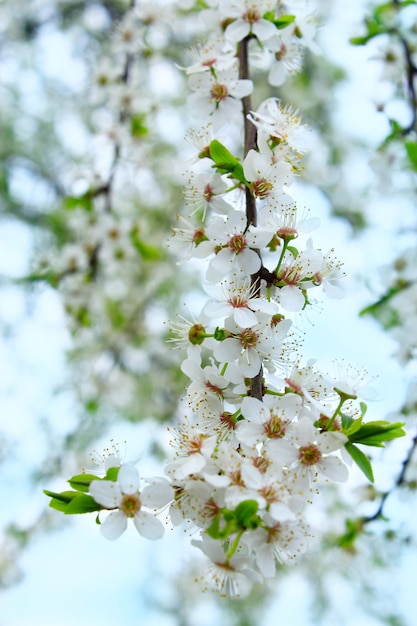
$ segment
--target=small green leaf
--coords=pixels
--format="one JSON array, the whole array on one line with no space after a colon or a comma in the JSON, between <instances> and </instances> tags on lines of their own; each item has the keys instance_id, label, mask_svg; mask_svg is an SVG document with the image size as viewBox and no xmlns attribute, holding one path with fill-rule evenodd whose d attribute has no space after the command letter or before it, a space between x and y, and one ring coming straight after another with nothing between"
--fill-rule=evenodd
<instances>
[{"instance_id":1,"label":"small green leaf","mask_svg":"<svg viewBox=\"0 0 417 626\"><path fill-rule=\"evenodd\" d=\"M409 160L413 168L413 169L417 171L417 142L411 141L405 141L405 146Z\"/></svg>"},{"instance_id":2,"label":"small green leaf","mask_svg":"<svg viewBox=\"0 0 417 626\"><path fill-rule=\"evenodd\" d=\"M103 480L109 480L113 482L117 481L119 469L119 466L113 466L115 467L110 467L107 471L105 476Z\"/></svg>"},{"instance_id":3,"label":"small green leaf","mask_svg":"<svg viewBox=\"0 0 417 626\"><path fill-rule=\"evenodd\" d=\"M161 260L162 256L161 252L155 247L145 242L138 237L135 231L131 233L131 240L133 244L136 249L140 254L144 260L148 261Z\"/></svg>"},{"instance_id":4,"label":"small green leaf","mask_svg":"<svg viewBox=\"0 0 417 626\"><path fill-rule=\"evenodd\" d=\"M145 122L146 118L145 114L141 113L134 116L130 119L130 128L132 136L138 139L144 137L148 134L148 129L144 122Z\"/></svg>"},{"instance_id":5,"label":"small green leaf","mask_svg":"<svg viewBox=\"0 0 417 626\"><path fill-rule=\"evenodd\" d=\"M68 480L68 482L72 488L78 491L85 493L89 491L89 487L92 480L96 480L99 478L95 475L91 474L80 474L74 476Z\"/></svg>"},{"instance_id":6,"label":"small green leaf","mask_svg":"<svg viewBox=\"0 0 417 626\"><path fill-rule=\"evenodd\" d=\"M78 494L67 506L64 512L66 514L82 514L92 512L99 511L104 508L96 502L92 497L84 494Z\"/></svg>"},{"instance_id":7,"label":"small green leaf","mask_svg":"<svg viewBox=\"0 0 417 626\"><path fill-rule=\"evenodd\" d=\"M284 15L275 20L274 18L273 22L275 25L279 30L284 29L292 23L293 23L295 19L295 15Z\"/></svg>"},{"instance_id":8,"label":"small green leaf","mask_svg":"<svg viewBox=\"0 0 417 626\"><path fill-rule=\"evenodd\" d=\"M222 143L215 139L209 145L210 158L214 161L216 170L222 174L228 174L240 182L247 183L243 172L243 168L238 158L233 155Z\"/></svg>"},{"instance_id":9,"label":"small green leaf","mask_svg":"<svg viewBox=\"0 0 417 626\"><path fill-rule=\"evenodd\" d=\"M349 453L353 460L358 466L370 482L374 483L374 477L372 467L370 462L367 456L357 447L350 443L346 443L344 447L348 453Z\"/></svg>"},{"instance_id":10,"label":"small green leaf","mask_svg":"<svg viewBox=\"0 0 417 626\"><path fill-rule=\"evenodd\" d=\"M359 418L351 421L348 427L346 429L343 425L343 417L342 419L343 433L349 438L359 431L362 425L362 417ZM349 416L344 416L347 417Z\"/></svg>"},{"instance_id":11,"label":"small green leaf","mask_svg":"<svg viewBox=\"0 0 417 626\"><path fill-rule=\"evenodd\" d=\"M361 415L362 419L365 415L367 411L367 407L366 403L362 402L360 402Z\"/></svg>"},{"instance_id":12,"label":"small green leaf","mask_svg":"<svg viewBox=\"0 0 417 626\"><path fill-rule=\"evenodd\" d=\"M93 202L93 197L91 191L87 191L87 192L80 196L69 196L65 198L64 203L64 208L71 211L80 208L87 212L92 212L94 207Z\"/></svg>"},{"instance_id":13,"label":"small green leaf","mask_svg":"<svg viewBox=\"0 0 417 626\"><path fill-rule=\"evenodd\" d=\"M389 441L404 436L405 432L403 429L404 423L393 423L386 421L372 421L364 424L354 433L349 436L350 443L359 443L366 445L378 447L383 447L384 442Z\"/></svg>"},{"instance_id":14,"label":"small green leaf","mask_svg":"<svg viewBox=\"0 0 417 626\"><path fill-rule=\"evenodd\" d=\"M80 495L79 492L73 491L69 491L58 493L52 492L44 489L44 494L51 498L51 500L49 504L50 508L66 513L67 507L71 503L73 499Z\"/></svg>"},{"instance_id":15,"label":"small green leaf","mask_svg":"<svg viewBox=\"0 0 417 626\"><path fill-rule=\"evenodd\" d=\"M287 249L293 256L295 258L297 258L299 254L299 253L298 249L293 246L288 246Z\"/></svg>"},{"instance_id":16,"label":"small green leaf","mask_svg":"<svg viewBox=\"0 0 417 626\"><path fill-rule=\"evenodd\" d=\"M268 11L263 15L263 19L265 19L271 22L280 30L285 28L295 21L295 15L283 15L276 19L274 11Z\"/></svg>"},{"instance_id":17,"label":"small green leaf","mask_svg":"<svg viewBox=\"0 0 417 626\"><path fill-rule=\"evenodd\" d=\"M96 502L92 497L78 491L67 491L59 493L51 492L47 490L44 490L45 495L51 498L49 505L52 508L66 514L81 514L95 511L99 511L104 508Z\"/></svg>"}]
</instances>

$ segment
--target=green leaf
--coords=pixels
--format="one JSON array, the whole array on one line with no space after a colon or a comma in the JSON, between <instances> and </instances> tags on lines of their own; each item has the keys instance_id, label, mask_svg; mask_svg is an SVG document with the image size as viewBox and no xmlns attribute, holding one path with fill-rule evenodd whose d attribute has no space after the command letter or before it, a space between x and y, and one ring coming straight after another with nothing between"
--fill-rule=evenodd
<instances>
[{"instance_id":1,"label":"green leaf","mask_svg":"<svg viewBox=\"0 0 417 626\"><path fill-rule=\"evenodd\" d=\"M361 415L362 419L365 415L367 411L367 407L366 403L362 402L360 402Z\"/></svg>"},{"instance_id":2,"label":"green leaf","mask_svg":"<svg viewBox=\"0 0 417 626\"><path fill-rule=\"evenodd\" d=\"M346 443L344 447L348 453L349 453L353 460L358 466L370 482L374 483L374 477L372 467L370 462L367 456L357 447L350 443Z\"/></svg>"},{"instance_id":3,"label":"green leaf","mask_svg":"<svg viewBox=\"0 0 417 626\"><path fill-rule=\"evenodd\" d=\"M409 160L413 168L413 169L417 171L417 142L411 141L405 141L405 146Z\"/></svg>"},{"instance_id":4,"label":"green leaf","mask_svg":"<svg viewBox=\"0 0 417 626\"><path fill-rule=\"evenodd\" d=\"M347 418L349 416L343 416L342 419L343 433L349 438L359 431L362 425L362 416L354 421L351 417L350 419L350 423L346 428L343 424L343 417ZM345 424L347 422L346 418L345 420Z\"/></svg>"},{"instance_id":5,"label":"green leaf","mask_svg":"<svg viewBox=\"0 0 417 626\"><path fill-rule=\"evenodd\" d=\"M361 428L349 436L349 441L352 443L360 443L364 445L379 447L383 447L384 442L392 440L403 436L406 434L403 428L404 424L399 422L393 423L386 421L373 421L362 424Z\"/></svg>"},{"instance_id":6,"label":"green leaf","mask_svg":"<svg viewBox=\"0 0 417 626\"><path fill-rule=\"evenodd\" d=\"M279 29L283 29L295 21L295 15L283 15L276 19L274 11L268 11L263 15L263 19L265 19L273 23Z\"/></svg>"},{"instance_id":7,"label":"green leaf","mask_svg":"<svg viewBox=\"0 0 417 626\"><path fill-rule=\"evenodd\" d=\"M295 19L295 15L284 15L275 20L274 18L273 22L277 28L278 30L283 29L290 25L292 23L293 23Z\"/></svg>"},{"instance_id":8,"label":"green leaf","mask_svg":"<svg viewBox=\"0 0 417 626\"><path fill-rule=\"evenodd\" d=\"M132 136L136 138L140 138L145 137L148 133L148 128L144 123L146 119L146 115L142 113L134 116L130 120L130 128Z\"/></svg>"},{"instance_id":9,"label":"green leaf","mask_svg":"<svg viewBox=\"0 0 417 626\"><path fill-rule=\"evenodd\" d=\"M45 495L51 498L49 505L52 508L66 514L81 514L95 511L99 511L104 508L96 502L92 497L78 491L68 491L57 493L46 490L44 490Z\"/></svg>"},{"instance_id":10,"label":"green leaf","mask_svg":"<svg viewBox=\"0 0 417 626\"><path fill-rule=\"evenodd\" d=\"M299 254L299 252L297 248L293 246L288 246L287 249L293 256L295 258L297 258Z\"/></svg>"},{"instance_id":11,"label":"green leaf","mask_svg":"<svg viewBox=\"0 0 417 626\"><path fill-rule=\"evenodd\" d=\"M144 260L148 261L161 260L162 256L161 252L155 247L145 242L139 238L136 231L132 231L130 235L131 240L133 244L136 249L140 254Z\"/></svg>"},{"instance_id":12,"label":"green leaf","mask_svg":"<svg viewBox=\"0 0 417 626\"><path fill-rule=\"evenodd\" d=\"M74 476L68 480L68 482L72 488L78 491L85 493L89 491L89 487L91 482L98 479L97 475L89 474L80 474Z\"/></svg>"},{"instance_id":13,"label":"green leaf","mask_svg":"<svg viewBox=\"0 0 417 626\"><path fill-rule=\"evenodd\" d=\"M408 281L398 281L398 283L392 287L376 302L366 307L360 311L360 316L370 314L379 320L382 316L382 312L388 307L384 306L389 303L390 299L411 285ZM383 323L385 329L387 325Z\"/></svg>"},{"instance_id":14,"label":"green leaf","mask_svg":"<svg viewBox=\"0 0 417 626\"><path fill-rule=\"evenodd\" d=\"M243 167L238 158L233 155L222 143L215 139L209 145L210 158L214 161L216 170L222 174L228 174L240 182L247 184L243 171Z\"/></svg>"},{"instance_id":15,"label":"green leaf","mask_svg":"<svg viewBox=\"0 0 417 626\"><path fill-rule=\"evenodd\" d=\"M76 497L80 494L75 491L69 491L58 493L52 492L44 489L44 494L51 498L49 506L54 509L65 513L68 506L72 501Z\"/></svg>"},{"instance_id":16,"label":"green leaf","mask_svg":"<svg viewBox=\"0 0 417 626\"><path fill-rule=\"evenodd\" d=\"M107 471L105 476L103 480L109 480L115 482L117 479L118 478L119 466L114 466L116 467L110 467Z\"/></svg>"},{"instance_id":17,"label":"green leaf","mask_svg":"<svg viewBox=\"0 0 417 626\"><path fill-rule=\"evenodd\" d=\"M64 512L66 514L82 514L92 512L99 511L104 508L96 502L92 497L84 494L78 494L67 506Z\"/></svg>"},{"instance_id":18,"label":"green leaf","mask_svg":"<svg viewBox=\"0 0 417 626\"><path fill-rule=\"evenodd\" d=\"M86 193L78 197L74 196L69 196L65 198L64 203L64 208L71 211L80 208L87 212L91 212L94 208L93 203L93 198L90 190L86 192Z\"/></svg>"},{"instance_id":19,"label":"green leaf","mask_svg":"<svg viewBox=\"0 0 417 626\"><path fill-rule=\"evenodd\" d=\"M337 544L342 548L350 551L353 549L356 538L363 532L363 519L353 520L347 519L345 522L346 531L344 535L340 536L337 541Z\"/></svg>"}]
</instances>

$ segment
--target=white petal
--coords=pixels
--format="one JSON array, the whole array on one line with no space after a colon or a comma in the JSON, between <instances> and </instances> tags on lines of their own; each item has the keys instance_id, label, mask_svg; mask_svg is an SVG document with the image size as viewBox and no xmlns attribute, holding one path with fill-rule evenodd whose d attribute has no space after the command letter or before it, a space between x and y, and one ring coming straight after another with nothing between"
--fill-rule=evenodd
<instances>
[{"instance_id":1,"label":"white petal","mask_svg":"<svg viewBox=\"0 0 417 626\"><path fill-rule=\"evenodd\" d=\"M322 459L319 464L320 470L326 477L332 480L340 482L344 482L348 480L349 474L348 469L340 459L334 456L329 456Z\"/></svg>"},{"instance_id":2,"label":"white petal","mask_svg":"<svg viewBox=\"0 0 417 626\"><path fill-rule=\"evenodd\" d=\"M89 490L91 495L97 503L107 508L116 508L120 505L122 498L120 490L116 482L104 480L103 481L95 480L91 482Z\"/></svg>"},{"instance_id":3,"label":"white petal","mask_svg":"<svg viewBox=\"0 0 417 626\"><path fill-rule=\"evenodd\" d=\"M279 294L279 301L282 307L286 310L292 312L296 312L300 311L304 307L305 301L304 296L298 287L292 285L288 285L280 289Z\"/></svg>"},{"instance_id":4,"label":"white petal","mask_svg":"<svg viewBox=\"0 0 417 626\"><path fill-rule=\"evenodd\" d=\"M154 478L148 481L150 484L141 491L141 502L146 506L150 508L159 508L168 504L174 498L174 491L169 481L163 478Z\"/></svg>"},{"instance_id":5,"label":"white petal","mask_svg":"<svg viewBox=\"0 0 417 626\"><path fill-rule=\"evenodd\" d=\"M242 40L245 36L249 34L250 29L250 25L242 19L238 19L228 25L225 31L225 37L230 41L236 43Z\"/></svg>"},{"instance_id":6,"label":"white petal","mask_svg":"<svg viewBox=\"0 0 417 626\"><path fill-rule=\"evenodd\" d=\"M274 553L271 544L266 544L259 547L256 551L256 562L258 567L262 574L266 578L271 578L275 576L276 569Z\"/></svg>"},{"instance_id":7,"label":"white petal","mask_svg":"<svg viewBox=\"0 0 417 626\"><path fill-rule=\"evenodd\" d=\"M101 525L101 532L106 539L110 540L114 540L120 537L122 533L126 530L127 526L127 519L125 515L120 511L115 511L111 513Z\"/></svg>"},{"instance_id":8,"label":"white petal","mask_svg":"<svg viewBox=\"0 0 417 626\"><path fill-rule=\"evenodd\" d=\"M252 28L253 32L260 41L264 41L272 37L277 33L275 25L271 22L262 18L260 21L255 23Z\"/></svg>"},{"instance_id":9,"label":"white petal","mask_svg":"<svg viewBox=\"0 0 417 626\"><path fill-rule=\"evenodd\" d=\"M247 328L256 325L258 322L258 320L255 313L247 308L235 308L233 314L234 319L237 324L243 328Z\"/></svg>"},{"instance_id":10,"label":"white petal","mask_svg":"<svg viewBox=\"0 0 417 626\"><path fill-rule=\"evenodd\" d=\"M134 494L138 492L140 483L139 478L139 474L137 469L132 463L128 463L121 466L118 475L118 482L120 487L120 491L124 494Z\"/></svg>"},{"instance_id":11,"label":"white petal","mask_svg":"<svg viewBox=\"0 0 417 626\"><path fill-rule=\"evenodd\" d=\"M136 528L139 533L144 537L148 539L157 539L161 537L164 533L164 527L161 521L155 517L151 514L144 511L140 511L139 513L135 515L133 520Z\"/></svg>"},{"instance_id":12,"label":"white petal","mask_svg":"<svg viewBox=\"0 0 417 626\"><path fill-rule=\"evenodd\" d=\"M261 261L259 256L254 250L248 249L243 250L240 254L236 255L236 261L238 266L241 270L247 274L254 274L260 269L261 265Z\"/></svg>"}]
</instances>

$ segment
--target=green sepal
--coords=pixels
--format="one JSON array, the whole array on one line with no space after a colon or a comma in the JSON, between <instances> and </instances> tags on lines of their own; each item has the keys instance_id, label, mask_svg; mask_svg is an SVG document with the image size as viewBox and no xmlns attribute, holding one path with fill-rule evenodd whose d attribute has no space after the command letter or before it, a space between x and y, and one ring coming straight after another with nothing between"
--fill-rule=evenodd
<instances>
[{"instance_id":1,"label":"green sepal","mask_svg":"<svg viewBox=\"0 0 417 626\"><path fill-rule=\"evenodd\" d=\"M219 511L210 526L206 530L207 533L211 538L216 539L224 540L228 538L231 534L235 533L238 529L235 517L233 512L227 509L223 509L223 511ZM224 524L220 528L221 521L224 521Z\"/></svg>"},{"instance_id":2,"label":"green sepal","mask_svg":"<svg viewBox=\"0 0 417 626\"><path fill-rule=\"evenodd\" d=\"M68 480L68 482L72 488L80 492L84 492L85 493L89 491L89 487L91 482L98 479L97 475L89 474L80 474L74 476Z\"/></svg>"},{"instance_id":3,"label":"green sepal","mask_svg":"<svg viewBox=\"0 0 417 626\"><path fill-rule=\"evenodd\" d=\"M365 445L377 447L384 447L383 443L403 436L406 434L403 428L404 424L399 422L395 423L384 421L373 421L362 424L358 430L350 435L348 435L350 443L359 443Z\"/></svg>"},{"instance_id":4,"label":"green sepal","mask_svg":"<svg viewBox=\"0 0 417 626\"><path fill-rule=\"evenodd\" d=\"M374 477L372 467L370 462L368 458L361 450L351 443L346 443L344 447L349 454L370 482L374 483Z\"/></svg>"},{"instance_id":5,"label":"green sepal","mask_svg":"<svg viewBox=\"0 0 417 626\"><path fill-rule=\"evenodd\" d=\"M259 527L261 523L261 518L257 514L259 506L257 501L253 500L247 500L242 502L237 505L234 512L236 517L236 521L239 528L244 530L248 529L253 530Z\"/></svg>"},{"instance_id":6,"label":"green sepal","mask_svg":"<svg viewBox=\"0 0 417 626\"><path fill-rule=\"evenodd\" d=\"M210 158L214 161L216 170L221 174L228 174L235 179L240 182L247 184L244 174L242 165L239 159L232 154L222 143L215 139L209 145Z\"/></svg>"},{"instance_id":7,"label":"green sepal","mask_svg":"<svg viewBox=\"0 0 417 626\"><path fill-rule=\"evenodd\" d=\"M246 500L237 505L234 510L226 509L219 511L211 524L206 530L207 534L214 539L226 540L231 535L239 531L258 528L262 522L261 518L257 514L259 504L254 500Z\"/></svg>"},{"instance_id":8,"label":"green sepal","mask_svg":"<svg viewBox=\"0 0 417 626\"><path fill-rule=\"evenodd\" d=\"M228 337L230 336L230 334L227 330L222 328L216 327L213 336L216 341L222 341Z\"/></svg>"}]
</instances>

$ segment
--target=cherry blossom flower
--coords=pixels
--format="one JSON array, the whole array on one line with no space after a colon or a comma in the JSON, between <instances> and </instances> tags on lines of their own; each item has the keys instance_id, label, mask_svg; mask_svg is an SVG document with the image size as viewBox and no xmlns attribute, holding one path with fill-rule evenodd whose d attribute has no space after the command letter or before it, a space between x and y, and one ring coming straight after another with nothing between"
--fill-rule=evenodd
<instances>
[{"instance_id":1,"label":"cherry blossom flower","mask_svg":"<svg viewBox=\"0 0 417 626\"><path fill-rule=\"evenodd\" d=\"M310 419L303 417L295 426L288 439L281 439L275 443L276 453L280 455L282 463L287 465L293 477L294 483L302 490L308 489L311 483L316 481L320 473L330 480L342 482L348 480L348 470L342 461L331 453L342 448L349 439L341 432L319 432L313 425Z\"/></svg>"},{"instance_id":2,"label":"cherry blossom flower","mask_svg":"<svg viewBox=\"0 0 417 626\"><path fill-rule=\"evenodd\" d=\"M279 98L267 98L259 107L256 112L251 112L249 118L262 134L263 132L269 140L269 145L282 148L281 143L288 145L291 149L298 153L306 153L310 148L311 131L307 126L301 123L301 118L298 111L289 106L283 106Z\"/></svg>"},{"instance_id":3,"label":"cherry blossom flower","mask_svg":"<svg viewBox=\"0 0 417 626\"><path fill-rule=\"evenodd\" d=\"M245 420L239 422L237 429L237 436L238 440L251 447L280 439L286 436L291 429L291 425L295 420L300 412L302 402L300 397L295 394L287 394L283 397L271 396L265 396L262 402L256 398L246 397L242 400L241 410Z\"/></svg>"},{"instance_id":4,"label":"cherry blossom flower","mask_svg":"<svg viewBox=\"0 0 417 626\"><path fill-rule=\"evenodd\" d=\"M250 557L238 554L234 554L232 557L228 558L221 544L205 535L203 535L201 540L191 540L192 545L199 548L212 562L207 575L208 584L213 585L220 595L235 598L240 597L241 593L241 575L245 576L254 581L262 582L262 577L254 568L254 564Z\"/></svg>"},{"instance_id":5,"label":"cherry blossom flower","mask_svg":"<svg viewBox=\"0 0 417 626\"><path fill-rule=\"evenodd\" d=\"M232 317L236 323L243 328L258 324L260 321L255 313L260 311L272 315L278 312L277 304L269 301L264 298L260 298L256 292L257 288L256 284L252 284L249 276L245 278L222 282L220 285L213 285L209 283L205 286L205 291L210 295L216 298L216 300L209 300L204 308L204 313L208 316L214 319Z\"/></svg>"},{"instance_id":6,"label":"cherry blossom flower","mask_svg":"<svg viewBox=\"0 0 417 626\"><path fill-rule=\"evenodd\" d=\"M307 549L307 536L308 534L306 526L297 521L290 520L276 521L270 516L266 515L264 519L265 527L257 529L249 533L245 539L248 546L255 552L256 558L256 563L262 575L266 578L272 578L276 572L276 561L280 564L286 564L291 560L295 558Z\"/></svg>"},{"instance_id":7,"label":"cherry blossom flower","mask_svg":"<svg viewBox=\"0 0 417 626\"><path fill-rule=\"evenodd\" d=\"M127 520L131 517L138 532L143 536L149 539L158 539L163 535L164 527L160 520L156 518L154 514L144 510L144 506L148 508L159 508L169 503L173 496L172 488L167 480L161 478L153 480L151 484L139 491L140 483L138 469L132 464L122 464L119 470L117 482L106 480L93 480L90 485L90 493L97 503L108 509L115 509L100 526L102 534L109 540L116 540L127 528Z\"/></svg>"},{"instance_id":8,"label":"cherry blossom flower","mask_svg":"<svg viewBox=\"0 0 417 626\"><path fill-rule=\"evenodd\" d=\"M235 49L222 38L215 34L212 34L204 45L197 49L190 50L190 55L194 58L194 63L186 68L180 68L185 70L187 74L191 74L209 71L213 69L217 72L228 69L235 64Z\"/></svg>"},{"instance_id":9,"label":"cherry blossom flower","mask_svg":"<svg viewBox=\"0 0 417 626\"><path fill-rule=\"evenodd\" d=\"M261 268L261 261L256 249L267 244L270 239L270 233L254 226L246 227L246 217L238 211L233 211L227 217L226 221L222 218L215 218L207 227L206 231L209 238L219 250L210 262L207 274L207 279L214 282L223 279L229 272L240 271L247 275L253 274Z\"/></svg>"},{"instance_id":10,"label":"cherry blossom flower","mask_svg":"<svg viewBox=\"0 0 417 626\"><path fill-rule=\"evenodd\" d=\"M285 337L291 322L278 328L272 336L265 324L260 323L252 327L243 329L234 324L230 319L225 321L225 327L232 334L214 346L213 352L216 359L223 363L233 362L237 359L238 366L244 376L253 377L259 373L263 359L273 359L278 357L282 342Z\"/></svg>"},{"instance_id":11,"label":"cherry blossom flower","mask_svg":"<svg viewBox=\"0 0 417 626\"><path fill-rule=\"evenodd\" d=\"M203 227L195 227L192 223L181 216L177 216L177 221L181 225L172 229L172 236L169 240L168 245L183 253L183 260L176 262L179 264L184 263L192 257L200 258L204 258L212 254L214 248L207 236Z\"/></svg>"},{"instance_id":12,"label":"cherry blossom flower","mask_svg":"<svg viewBox=\"0 0 417 626\"><path fill-rule=\"evenodd\" d=\"M261 153L255 150L250 150L244 160L243 165L245 177L250 183L249 187L252 194L259 199L271 198L273 200L280 194L283 186L288 182L292 169L289 163L283 161L273 162L271 150L267 147L267 153Z\"/></svg>"},{"instance_id":13,"label":"cherry blossom flower","mask_svg":"<svg viewBox=\"0 0 417 626\"><path fill-rule=\"evenodd\" d=\"M220 11L223 19L235 18L227 27L225 31L225 37L232 42L236 43L240 41L250 34L254 35L262 42L266 41L276 34L276 27L271 21L267 20L262 17L265 13L274 9L275 2L268 0L259 0L255 2L252 0L226 0L221 3Z\"/></svg>"},{"instance_id":14,"label":"cherry blossom flower","mask_svg":"<svg viewBox=\"0 0 417 626\"><path fill-rule=\"evenodd\" d=\"M191 206L193 214L199 210L203 212L202 220L204 221L207 209L208 208L212 209L215 213L226 214L231 210L231 205L223 199L223 195L228 187L226 183L219 174L206 173L204 172L195 176L191 175L185 190L185 198L187 205Z\"/></svg>"},{"instance_id":15,"label":"cherry blossom flower","mask_svg":"<svg viewBox=\"0 0 417 626\"><path fill-rule=\"evenodd\" d=\"M193 74L189 80L189 85L193 92L188 98L188 104L195 115L206 120L209 116L213 116L213 121L218 124L223 124L226 120L233 119L239 116L241 112L241 99L251 93L253 89L253 84L251 80L245 79L239 79L237 70L232 66L226 70L219 71L214 75L211 73Z\"/></svg>"}]
</instances>

